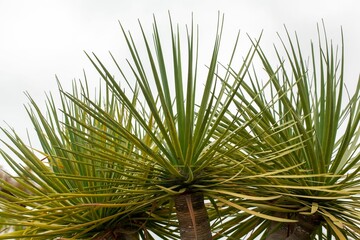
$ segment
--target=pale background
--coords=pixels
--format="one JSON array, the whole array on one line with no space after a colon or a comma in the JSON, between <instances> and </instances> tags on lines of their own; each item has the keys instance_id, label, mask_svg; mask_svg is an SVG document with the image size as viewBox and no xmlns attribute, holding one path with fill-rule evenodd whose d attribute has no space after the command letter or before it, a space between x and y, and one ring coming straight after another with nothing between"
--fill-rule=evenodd
<instances>
[{"instance_id":1,"label":"pale background","mask_svg":"<svg viewBox=\"0 0 360 240\"><path fill-rule=\"evenodd\" d=\"M225 14L225 24L222 50L233 45L238 30L241 31L243 41L248 43L246 33L255 38L264 30L263 46L272 51L272 43L280 43L275 32L279 32L284 36L284 23L292 34L296 30L303 46L308 46L311 38L316 41L317 35L316 24L324 20L329 38L334 39L334 44L340 44L340 30L342 26L345 34L346 77L350 91L357 82L360 68L360 29L359 0L303 0L299 1L283 0L240 0L236 1L228 0L207 1L203 0L143 0L137 1L105 0L101 1L89 0L30 0L0 0L0 126L8 128L6 124L14 128L25 139L27 128L32 139L32 127L24 107L28 102L24 92L28 92L42 107L45 100L45 93L57 94L56 73L65 89L70 89L72 80L83 78L83 69L85 69L90 82L97 86L99 78L83 52L96 52L106 63L110 58L107 51L114 53L119 60L129 56L123 40L118 21L137 36L139 32L137 20L142 22L147 32L151 30L152 15L155 14L163 34L169 34L168 11L170 11L174 22L182 24L189 23L193 12L195 22L199 24L200 30L201 56L206 57L212 44L217 21L218 11ZM207 62L200 62L201 67ZM0 164L4 164L0 156Z\"/></svg>"}]
</instances>

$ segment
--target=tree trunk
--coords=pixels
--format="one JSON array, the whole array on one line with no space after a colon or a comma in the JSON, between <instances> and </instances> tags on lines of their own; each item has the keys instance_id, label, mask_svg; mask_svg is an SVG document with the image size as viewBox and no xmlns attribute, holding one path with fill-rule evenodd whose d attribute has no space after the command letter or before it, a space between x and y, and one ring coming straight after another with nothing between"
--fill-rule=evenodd
<instances>
[{"instance_id":1,"label":"tree trunk","mask_svg":"<svg viewBox=\"0 0 360 240\"><path fill-rule=\"evenodd\" d=\"M185 193L174 197L175 204L178 221L179 222L180 234L182 240L211 240L212 237L208 215L205 206L204 201L204 197L202 193Z\"/></svg>"},{"instance_id":2,"label":"tree trunk","mask_svg":"<svg viewBox=\"0 0 360 240\"><path fill-rule=\"evenodd\" d=\"M319 214L307 215L297 214L295 218L299 221L296 223L283 223L273 222L270 227L270 233L265 240L310 240L313 233L320 225L322 218ZM287 213L279 213L275 215L279 217L287 218Z\"/></svg>"},{"instance_id":3,"label":"tree trunk","mask_svg":"<svg viewBox=\"0 0 360 240\"><path fill-rule=\"evenodd\" d=\"M269 234L266 238L266 240L284 240L288 237L290 230L290 224L288 223L282 223L273 221L270 226L269 233ZM287 213L275 213L274 216L284 218L288 218Z\"/></svg>"}]
</instances>

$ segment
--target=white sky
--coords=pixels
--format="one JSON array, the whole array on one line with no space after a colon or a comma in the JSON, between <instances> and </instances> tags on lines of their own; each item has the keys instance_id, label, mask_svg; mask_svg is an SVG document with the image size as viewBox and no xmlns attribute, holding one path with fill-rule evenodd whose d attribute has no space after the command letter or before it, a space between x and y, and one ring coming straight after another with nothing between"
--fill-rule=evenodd
<instances>
[{"instance_id":1,"label":"white sky","mask_svg":"<svg viewBox=\"0 0 360 240\"><path fill-rule=\"evenodd\" d=\"M290 32L297 31L304 46L308 44L310 39L316 39L316 24L324 19L329 38L333 38L335 43L339 44L340 29L342 25L345 35L347 84L351 86L357 84L360 67L360 20L358 0L248 0L181 0L177 1L173 0L101 0L41 0L0 0L0 126L5 126L5 121L24 137L26 128L33 129L23 106L29 102L23 92L28 91L39 104L45 102L45 93L51 92L57 95L56 74L65 88L70 89L71 80L82 78L84 68L90 80L97 83L99 78L82 51L95 52L104 59L109 59L108 54L109 49L120 59L128 56L118 22L119 19L126 29L138 34L137 19L140 19L146 29L151 30L152 14L155 14L163 33L168 33L168 10L170 11L174 22L189 23L193 12L195 21L200 25L200 47L213 43L218 11L225 14L225 32L222 43L224 48L228 45L232 45L238 30L256 37L264 28L264 44L270 48L273 42L279 43L275 32L284 33L283 24L287 26ZM199 66L207 63L202 61Z\"/></svg>"}]
</instances>

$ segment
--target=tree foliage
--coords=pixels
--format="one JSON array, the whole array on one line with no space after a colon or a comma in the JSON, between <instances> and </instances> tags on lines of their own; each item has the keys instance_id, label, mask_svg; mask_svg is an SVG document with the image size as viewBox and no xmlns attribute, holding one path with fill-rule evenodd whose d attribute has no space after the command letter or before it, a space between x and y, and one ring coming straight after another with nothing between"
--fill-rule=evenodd
<instances>
[{"instance_id":1,"label":"tree foliage","mask_svg":"<svg viewBox=\"0 0 360 240\"><path fill-rule=\"evenodd\" d=\"M185 44L182 40L181 29L170 21L171 48L166 50L155 19L151 41L140 24L145 52L141 52L132 35L121 28L131 57L128 61L128 71L111 55L118 72L118 77L94 54L86 53L103 80L94 96L90 93L86 74L82 82L74 82L72 92L66 92L59 83L60 103L59 107L50 93L47 97L47 108L45 114L29 95L30 105L27 109L41 147L33 148L21 139L15 131L2 128L8 139L3 141L8 150L1 149L2 156L15 172L11 182L1 179L0 204L0 225L13 227L10 232L0 234L0 239L152 239L156 236L165 239L207 239L211 238L242 239L292 239L306 235L306 239L325 239L334 236L339 239L360 238L359 193L359 132L360 104L359 100L360 82L352 95L345 95L344 56L343 42L339 51L319 32L318 44L311 44L311 60L305 60L298 38L293 39L287 31L286 41L280 38L285 58L276 47L277 61L274 65L260 45L260 39L250 39L251 46L240 63L236 58L239 35L233 49L232 55L226 65L218 62L223 20L219 18L213 49L204 79L199 80L198 59L198 30L193 23L187 28ZM262 64L260 68L254 67L255 62ZM259 74L262 68L266 75ZM185 228L190 229L190 233L185 233Z\"/></svg>"}]
</instances>

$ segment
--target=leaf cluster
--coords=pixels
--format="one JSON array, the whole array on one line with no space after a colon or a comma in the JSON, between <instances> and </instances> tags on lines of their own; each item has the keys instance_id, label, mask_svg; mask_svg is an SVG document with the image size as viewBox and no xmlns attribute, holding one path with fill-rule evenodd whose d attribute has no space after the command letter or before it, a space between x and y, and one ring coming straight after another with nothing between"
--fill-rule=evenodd
<instances>
[{"instance_id":1,"label":"leaf cluster","mask_svg":"<svg viewBox=\"0 0 360 240\"><path fill-rule=\"evenodd\" d=\"M218 64L223 20L219 18L211 59L208 64L201 92L198 81L198 29L192 24L186 28L185 47L178 27L170 23L171 47L168 54L162 43L162 37L154 19L152 42L140 24L145 52L141 52L130 34L121 28L131 56L127 70L110 54L121 80L117 79L96 55L86 53L102 78L102 82L94 97L90 92L87 79L79 83L74 82L72 92L65 91L59 82L60 107L56 106L54 98L49 94L45 114L29 95L30 105L27 109L41 147L34 148L25 143L14 131L2 129L8 138L4 143L9 151L1 150L2 156L16 173L12 178L16 185L0 179L0 225L16 227L11 232L0 234L0 239L116 239L128 234L135 234L144 239L154 239L155 235L165 239L179 239L173 197L188 192L200 192L204 194L215 238L240 239L266 238L275 222L290 224L296 223L298 215L319 215L322 220L313 237L359 238L360 231L359 198L359 132L360 104L359 100L360 82L352 96L345 96L343 44L339 54L326 38L322 41L320 31L318 45L312 44L310 61L304 60L298 39L293 40L287 31L287 42L280 38L285 55L283 60L280 49L275 48L277 62L272 64L260 46L260 39L251 40L251 46L240 63L236 58L239 35L234 45L231 57L227 64ZM266 77L259 77L260 70L254 67L255 58L259 61Z\"/></svg>"}]
</instances>

